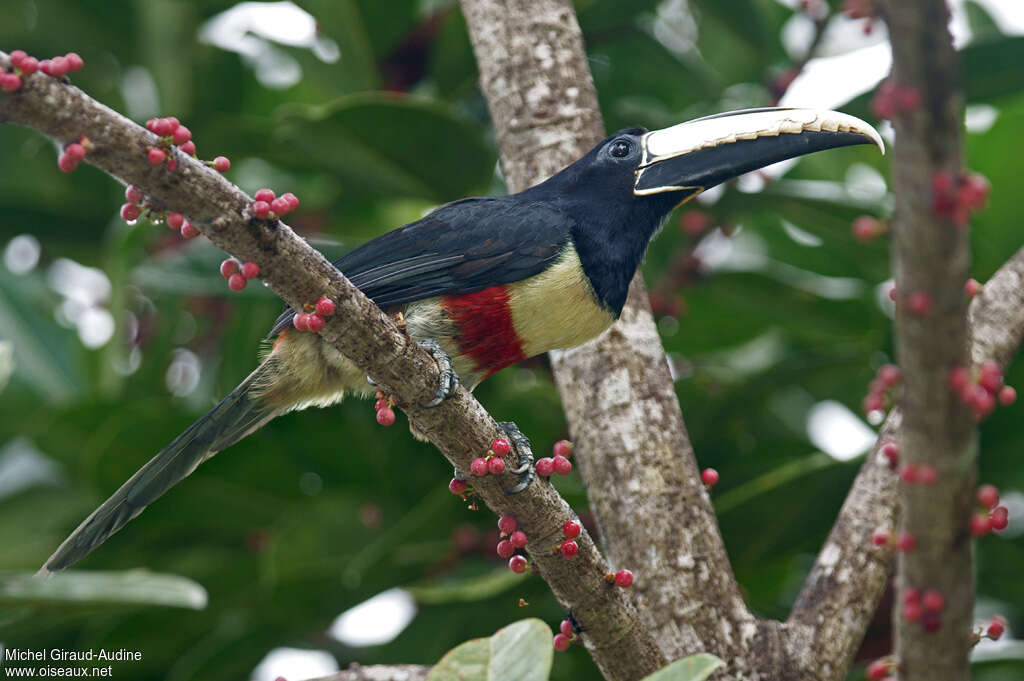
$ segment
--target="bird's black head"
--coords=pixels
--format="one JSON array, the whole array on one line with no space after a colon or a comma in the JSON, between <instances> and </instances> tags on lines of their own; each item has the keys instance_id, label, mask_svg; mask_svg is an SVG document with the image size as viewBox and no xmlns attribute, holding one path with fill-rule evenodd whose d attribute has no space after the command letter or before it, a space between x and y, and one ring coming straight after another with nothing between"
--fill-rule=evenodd
<instances>
[{"instance_id":1,"label":"bird's black head","mask_svg":"<svg viewBox=\"0 0 1024 681\"><path fill-rule=\"evenodd\" d=\"M572 239L584 269L600 301L617 315L621 311L631 280L644 255L649 241L675 207L709 188L747 172L808 153L846 145L872 143L884 149L878 133L866 123L854 117L831 111L771 108L730 112L698 119L653 132L640 127L624 129L605 139L579 160L524 194L535 199L553 203L573 219Z\"/></svg>"}]
</instances>

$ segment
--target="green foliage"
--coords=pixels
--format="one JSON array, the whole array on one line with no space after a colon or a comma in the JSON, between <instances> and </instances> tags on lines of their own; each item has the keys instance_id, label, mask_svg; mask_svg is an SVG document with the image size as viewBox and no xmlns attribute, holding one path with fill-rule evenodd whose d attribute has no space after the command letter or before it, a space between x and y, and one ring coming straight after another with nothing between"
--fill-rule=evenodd
<instances>
[{"instance_id":1,"label":"green foliage","mask_svg":"<svg viewBox=\"0 0 1024 681\"><path fill-rule=\"evenodd\" d=\"M553 624L565 615L541 580L511 575L494 553L494 517L487 511L472 513L445 489L451 470L430 446L412 440L402 424L381 430L367 403L289 414L208 462L84 562L83 570L121 573L141 566L198 583L210 596L203 611L117 603L23 609L0 605L0 642L19 647L126 648L145 654L125 678L224 681L246 678L268 651L283 646L329 650L340 663L435 662L457 642L486 635L526 615ZM331 256L463 195L505 191L494 171L497 153L464 22L455 3L444 0L303 0L340 59L324 62L307 46L275 44L249 26L247 39L301 69L301 79L284 88L266 86L256 62L198 39L203 23L233 6L232 2L9 0L0 23L0 50L22 48L41 57L77 50L87 63L73 81L92 96L136 119L174 114L193 130L201 157L231 156L229 178L251 192L263 186L296 193L302 202L292 226ZM202 240L183 244L164 227L126 226L115 218L124 188L88 166L64 176L49 142L23 129L0 125L0 248L18 234L33 234L42 244L40 268L18 276L0 265L0 546L0 570L32 572L99 502L249 372L281 303L259 285L233 295L215 270L223 254ZM807 158L762 191L749 193L730 185L716 203L695 205L734 234L726 267L700 267L711 258L672 219L650 249L644 269L650 288L681 307L677 315L661 314L662 338L677 370L677 391L702 466L715 466L723 476L716 492L723 534L739 580L758 614L784 618L814 554L821 546L860 461L840 462L817 451L806 431L807 411L820 400L836 400L855 412L877 366L892 358L891 324L876 290L889 276L887 240L862 245L851 236L850 222L862 212L886 218L891 196L854 191L856 176L887 180L887 161L869 148L850 148ZM639 124L655 128L724 109L773 103L771 80L792 66L779 35L795 14L774 0L654 2L577 1L607 129ZM1017 153L1024 116L1021 36L1001 36L979 4L971 3L970 20L979 38L965 47L962 79L971 103L993 106L998 116L989 130L968 135L969 164L993 183L990 205L972 220L973 275L984 281L1021 243L1019 198L1024 192ZM500 372L476 391L494 416L517 421L541 452L569 434L544 360ZM97 302L116 322L113 339L98 350L84 347L68 317L75 306L54 291L45 273L61 257L104 271L111 291ZM324 635L337 614L393 586L408 587L419 609L410 625L388 644L352 648ZM1017 535L978 542L978 594L1022 628L1024 541ZM1024 491L1022 408L1001 409L982 426L981 480ZM598 678L583 647L573 646L551 669L554 680ZM1022 666L1013 659L979 666L977 678L1007 678L1019 678ZM586 511L585 492L575 476L555 483L577 511ZM16 459L42 467L15 486L5 464ZM869 118L870 93L839 108ZM1024 370L1011 366L1008 382L1024 386ZM866 643L880 646L888 632L871 630ZM493 652L473 643L482 666Z\"/></svg>"},{"instance_id":2,"label":"green foliage","mask_svg":"<svg viewBox=\"0 0 1024 681\"><path fill-rule=\"evenodd\" d=\"M678 660L644 678L643 681L705 681L715 670L725 666L724 662L713 655L702 653Z\"/></svg>"}]
</instances>

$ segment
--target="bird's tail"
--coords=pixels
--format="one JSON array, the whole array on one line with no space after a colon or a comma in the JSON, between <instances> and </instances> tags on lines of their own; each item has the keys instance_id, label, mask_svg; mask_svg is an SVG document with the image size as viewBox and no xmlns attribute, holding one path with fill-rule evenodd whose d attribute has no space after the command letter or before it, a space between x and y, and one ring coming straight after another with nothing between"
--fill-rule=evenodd
<instances>
[{"instance_id":1,"label":"bird's tail","mask_svg":"<svg viewBox=\"0 0 1024 681\"><path fill-rule=\"evenodd\" d=\"M46 562L40 573L58 572L79 561L175 485L193 472L198 465L262 426L284 411L266 407L264 401L258 399L259 392L273 373L273 359L268 359L217 405L190 426L140 469L84 521L60 546Z\"/></svg>"}]
</instances>

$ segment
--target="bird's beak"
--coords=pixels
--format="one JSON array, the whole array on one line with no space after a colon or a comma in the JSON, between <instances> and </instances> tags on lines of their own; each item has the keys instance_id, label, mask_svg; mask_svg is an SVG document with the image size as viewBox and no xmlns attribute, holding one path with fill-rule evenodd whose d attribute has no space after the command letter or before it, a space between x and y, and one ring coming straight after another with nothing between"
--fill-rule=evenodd
<instances>
[{"instance_id":1,"label":"bird's beak","mask_svg":"<svg viewBox=\"0 0 1024 681\"><path fill-rule=\"evenodd\" d=\"M822 150L849 145L874 144L885 151L881 137L875 129L856 117L828 110L768 108L735 111L702 118L644 134L642 138L643 156L636 173L634 192L638 196L684 190L692 195L740 175L780 161Z\"/></svg>"}]
</instances>

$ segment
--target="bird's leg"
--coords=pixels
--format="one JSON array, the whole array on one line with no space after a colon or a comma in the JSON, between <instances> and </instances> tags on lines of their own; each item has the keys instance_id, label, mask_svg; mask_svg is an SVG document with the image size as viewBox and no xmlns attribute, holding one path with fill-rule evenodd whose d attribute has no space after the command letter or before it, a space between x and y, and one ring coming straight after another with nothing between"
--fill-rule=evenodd
<instances>
[{"instance_id":1,"label":"bird's leg","mask_svg":"<svg viewBox=\"0 0 1024 681\"><path fill-rule=\"evenodd\" d=\"M534 480L534 459L530 442L526 436L522 433L514 422L499 422L498 425L507 435L517 454L517 467L509 470L519 476L519 482L511 489L504 489L505 494L514 494L522 491Z\"/></svg>"},{"instance_id":2,"label":"bird's leg","mask_svg":"<svg viewBox=\"0 0 1024 681\"><path fill-rule=\"evenodd\" d=\"M438 388L434 398L430 402L419 405L424 408L431 408L435 407L445 400L453 397L459 386L460 380L454 369L451 358L434 339L428 338L418 341L419 345L429 352L438 364L440 371Z\"/></svg>"}]
</instances>

